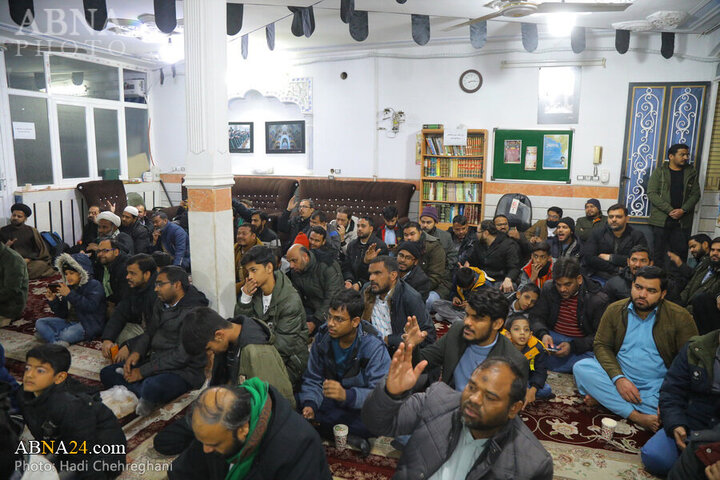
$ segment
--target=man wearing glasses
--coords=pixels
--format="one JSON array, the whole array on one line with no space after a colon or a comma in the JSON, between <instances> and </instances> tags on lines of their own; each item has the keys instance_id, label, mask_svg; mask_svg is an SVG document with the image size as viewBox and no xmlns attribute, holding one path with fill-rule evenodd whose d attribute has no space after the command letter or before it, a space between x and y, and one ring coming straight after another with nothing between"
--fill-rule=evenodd
<instances>
[{"instance_id":1,"label":"man wearing glasses","mask_svg":"<svg viewBox=\"0 0 720 480\"><path fill-rule=\"evenodd\" d=\"M307 419L319 422L321 433L328 438L332 437L332 427L336 424L348 425L350 434L348 438L349 443L359 447L363 453L370 451L367 440L371 435L360 419L361 408L367 396L388 372L390 365L390 356L376 329L368 322L360 319L365 305L361 294L353 289L344 289L331 299L325 323L321 325L311 349L308 366L305 372L299 398L303 416Z\"/></svg>"},{"instance_id":2,"label":"man wearing glasses","mask_svg":"<svg viewBox=\"0 0 720 480\"><path fill-rule=\"evenodd\" d=\"M278 220L278 231L288 234L288 238L282 252L286 252L289 247L300 232L307 232L310 226L310 218L315 210L313 201L310 199L302 199L298 202L296 197L292 197L289 202L287 208ZM291 217L291 213L297 206L298 215Z\"/></svg>"}]
</instances>

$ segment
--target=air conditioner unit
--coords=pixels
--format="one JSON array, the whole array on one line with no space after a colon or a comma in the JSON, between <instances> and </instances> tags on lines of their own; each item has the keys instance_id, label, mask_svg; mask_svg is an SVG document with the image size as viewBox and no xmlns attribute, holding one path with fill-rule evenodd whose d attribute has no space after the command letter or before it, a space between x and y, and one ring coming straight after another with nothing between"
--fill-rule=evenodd
<instances>
[{"instance_id":1,"label":"air conditioner unit","mask_svg":"<svg viewBox=\"0 0 720 480\"><path fill-rule=\"evenodd\" d=\"M132 79L124 82L124 93L126 98L131 97L145 97L145 79Z\"/></svg>"}]
</instances>

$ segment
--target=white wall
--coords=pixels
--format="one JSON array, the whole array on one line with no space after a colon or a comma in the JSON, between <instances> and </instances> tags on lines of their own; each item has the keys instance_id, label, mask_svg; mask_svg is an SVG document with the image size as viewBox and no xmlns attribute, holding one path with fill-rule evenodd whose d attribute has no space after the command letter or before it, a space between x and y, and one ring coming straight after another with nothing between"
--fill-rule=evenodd
<instances>
[{"instance_id":1,"label":"white wall","mask_svg":"<svg viewBox=\"0 0 720 480\"><path fill-rule=\"evenodd\" d=\"M537 68L500 69L501 60L521 61L607 59L607 67L582 67L580 119L577 125L560 125L575 129L573 160L571 174L572 184L604 185L598 182L577 182L576 175L592 173L592 146L603 145L603 168L610 172L609 187L619 185L629 82L708 81L715 77L716 63L705 59L711 40L678 35L676 53L689 52L688 58L663 59L659 54L660 37L633 35L630 46L641 50L621 55L614 50L614 36L588 37L586 52L576 55L569 51L567 39L540 38L539 53L525 53L518 42L504 43L490 42L479 52L468 46L452 45L395 49L378 52L356 52L298 57L280 52L251 51L250 60L232 62L228 90L262 90L266 83L293 77L312 77L314 86L312 175L328 176L330 168L341 168L343 177L420 178L420 167L415 164L415 135L424 123L444 123L448 128L463 124L469 128L543 128L537 124ZM184 163L185 129L182 79L167 81L164 86L155 86L151 100L155 141L154 156L164 172ZM377 132L379 114L385 106L405 111L407 118L396 138L388 138L384 131ZM484 85L476 94L465 94L458 86L459 75L470 67L479 70L484 75ZM262 114L256 119L243 114L238 119L255 122L256 154L251 162L262 166L268 163L264 155L264 140L259 133L264 120ZM275 174L295 175L300 173L276 162ZM244 156L242 161L233 161L234 173L248 173ZM349 74L345 81L340 78L341 71ZM228 54L238 57L231 46Z\"/></svg>"}]
</instances>

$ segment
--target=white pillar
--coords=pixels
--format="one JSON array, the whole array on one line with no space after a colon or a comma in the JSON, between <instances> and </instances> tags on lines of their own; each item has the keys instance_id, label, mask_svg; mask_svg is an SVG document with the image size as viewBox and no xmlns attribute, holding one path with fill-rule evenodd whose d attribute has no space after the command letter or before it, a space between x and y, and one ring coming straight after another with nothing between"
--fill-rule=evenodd
<instances>
[{"instance_id":1,"label":"white pillar","mask_svg":"<svg viewBox=\"0 0 720 480\"><path fill-rule=\"evenodd\" d=\"M212 307L225 317L232 316L235 303L234 260L232 231L231 186L233 182L228 146L226 66L226 0L185 0L184 5L187 137L187 162L185 184L188 191L190 246L193 284L207 296ZM164 135L173 135L172 131L163 131Z\"/></svg>"}]
</instances>

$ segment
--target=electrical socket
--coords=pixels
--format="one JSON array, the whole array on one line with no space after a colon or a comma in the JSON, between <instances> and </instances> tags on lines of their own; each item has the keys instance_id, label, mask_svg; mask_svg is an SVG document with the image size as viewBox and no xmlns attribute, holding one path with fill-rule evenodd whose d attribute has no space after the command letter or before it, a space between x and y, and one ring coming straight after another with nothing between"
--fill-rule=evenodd
<instances>
[{"instance_id":1,"label":"electrical socket","mask_svg":"<svg viewBox=\"0 0 720 480\"><path fill-rule=\"evenodd\" d=\"M330 171L331 174L339 174L341 173L341 169L335 168L331 168Z\"/></svg>"}]
</instances>

